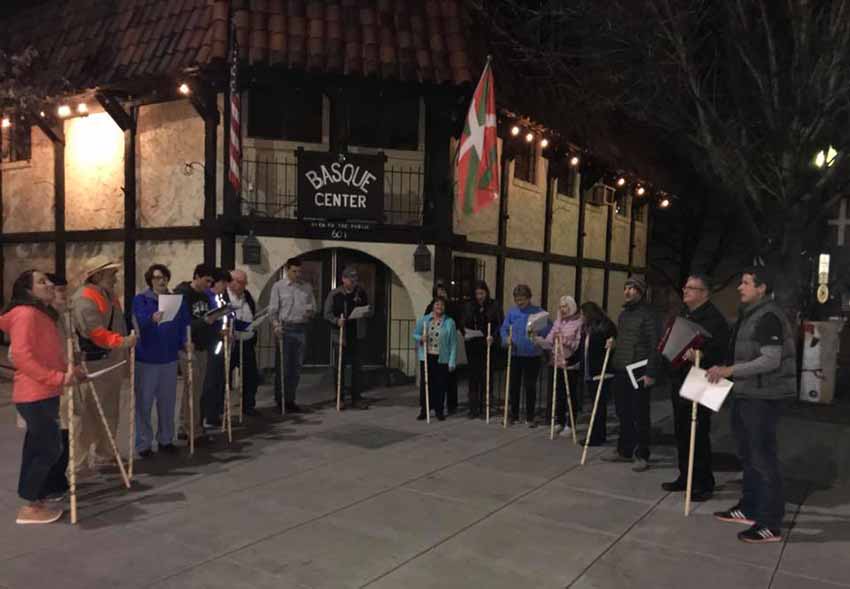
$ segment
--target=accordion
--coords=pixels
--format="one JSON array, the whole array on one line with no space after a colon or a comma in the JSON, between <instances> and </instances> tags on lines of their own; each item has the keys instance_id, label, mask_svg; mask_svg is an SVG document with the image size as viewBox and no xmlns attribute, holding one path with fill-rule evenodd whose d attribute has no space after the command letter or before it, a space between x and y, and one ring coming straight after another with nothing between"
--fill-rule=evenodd
<instances>
[{"instance_id":1,"label":"accordion","mask_svg":"<svg viewBox=\"0 0 850 589\"><path fill-rule=\"evenodd\" d=\"M700 348L705 339L712 337L710 333L698 324L682 317L676 317L668 322L664 333L658 345L658 351L675 367L682 364L684 356L688 349L695 348Z\"/></svg>"}]
</instances>

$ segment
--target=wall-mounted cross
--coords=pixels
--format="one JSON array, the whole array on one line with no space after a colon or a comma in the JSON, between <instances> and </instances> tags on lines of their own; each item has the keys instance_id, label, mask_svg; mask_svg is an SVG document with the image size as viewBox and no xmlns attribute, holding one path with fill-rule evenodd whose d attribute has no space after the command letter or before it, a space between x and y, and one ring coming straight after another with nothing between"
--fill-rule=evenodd
<instances>
[{"instance_id":1,"label":"wall-mounted cross","mask_svg":"<svg viewBox=\"0 0 850 589\"><path fill-rule=\"evenodd\" d=\"M847 216L847 206L848 198L843 198L841 201L838 216L837 218L828 220L828 224L837 227L837 246L845 246L845 236L846 230L850 225L850 217Z\"/></svg>"}]
</instances>

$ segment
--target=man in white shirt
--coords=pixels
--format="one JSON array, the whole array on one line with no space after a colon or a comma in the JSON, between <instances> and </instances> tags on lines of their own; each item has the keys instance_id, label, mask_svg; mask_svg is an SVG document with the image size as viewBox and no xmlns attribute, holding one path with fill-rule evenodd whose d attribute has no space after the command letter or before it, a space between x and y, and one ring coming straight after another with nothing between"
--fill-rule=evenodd
<instances>
[{"instance_id":1,"label":"man in white shirt","mask_svg":"<svg viewBox=\"0 0 850 589\"><path fill-rule=\"evenodd\" d=\"M255 318L256 310L255 302L247 287L248 281L246 273L241 270L232 270L226 293L226 300L236 309L235 314L234 346L231 363L231 371L238 365L244 372L244 389L242 393L244 411L247 416L259 416L255 407L258 384L258 375L256 359L256 332L249 327ZM241 344L244 364L244 368L240 366L239 348Z\"/></svg>"},{"instance_id":2,"label":"man in white shirt","mask_svg":"<svg viewBox=\"0 0 850 589\"><path fill-rule=\"evenodd\" d=\"M280 353L276 354L275 396L279 411L284 404L287 413L296 413L301 411L295 401L295 394L299 381L306 348L306 331L310 321L316 313L316 302L312 287L301 279L302 262L294 257L286 261L284 277L273 285L270 296L269 311L275 334L283 347L283 361L286 366L280 367ZM281 383L281 368L284 368L284 382Z\"/></svg>"}]
</instances>

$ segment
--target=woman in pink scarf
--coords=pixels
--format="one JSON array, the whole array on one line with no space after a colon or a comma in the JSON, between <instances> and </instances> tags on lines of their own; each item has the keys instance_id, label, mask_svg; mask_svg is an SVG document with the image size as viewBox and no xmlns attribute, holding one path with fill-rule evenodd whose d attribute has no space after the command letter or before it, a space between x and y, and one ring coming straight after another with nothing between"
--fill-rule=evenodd
<instances>
[{"instance_id":1,"label":"woman in pink scarf","mask_svg":"<svg viewBox=\"0 0 850 589\"><path fill-rule=\"evenodd\" d=\"M579 387L579 371L580 363L576 352L580 346L583 322L576 303L572 296L561 296L559 308L559 314L546 338L536 337L534 342L544 349L552 350L550 367L557 357L557 383L556 388L557 394L555 411L558 432L564 435L572 433L566 417L566 389L562 367L567 367L572 407L576 421L580 411L582 402ZM558 348L555 352L556 342L560 343ZM550 406L547 411L552 411Z\"/></svg>"}]
</instances>

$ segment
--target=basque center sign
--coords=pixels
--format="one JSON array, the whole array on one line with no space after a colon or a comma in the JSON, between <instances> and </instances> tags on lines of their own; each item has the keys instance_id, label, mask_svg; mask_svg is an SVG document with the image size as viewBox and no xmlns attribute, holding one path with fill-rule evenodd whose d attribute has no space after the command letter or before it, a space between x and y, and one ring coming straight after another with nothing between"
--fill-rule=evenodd
<instances>
[{"instance_id":1,"label":"basque center sign","mask_svg":"<svg viewBox=\"0 0 850 589\"><path fill-rule=\"evenodd\" d=\"M382 221L384 202L384 155L346 154L298 150L298 216L303 219L318 220Z\"/></svg>"}]
</instances>

